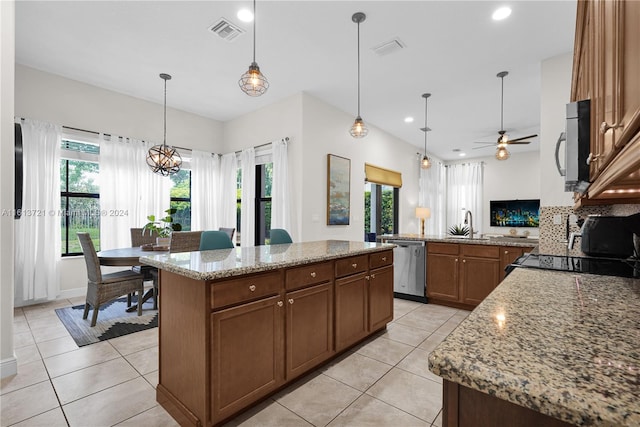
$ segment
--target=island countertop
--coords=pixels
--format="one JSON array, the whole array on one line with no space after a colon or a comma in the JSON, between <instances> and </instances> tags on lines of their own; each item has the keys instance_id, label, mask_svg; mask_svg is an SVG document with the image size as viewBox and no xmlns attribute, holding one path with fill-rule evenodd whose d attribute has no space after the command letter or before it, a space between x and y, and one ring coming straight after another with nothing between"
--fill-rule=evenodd
<instances>
[{"instance_id":1,"label":"island countertop","mask_svg":"<svg viewBox=\"0 0 640 427\"><path fill-rule=\"evenodd\" d=\"M452 243L486 245L503 246L520 247L534 247L538 245L538 239L533 238L505 236L503 237L493 237L471 238L464 236L455 237L450 235L431 235L409 234L393 234L391 235L381 235L377 238L383 242L391 240L405 240L414 241L435 242Z\"/></svg>"},{"instance_id":2,"label":"island countertop","mask_svg":"<svg viewBox=\"0 0 640 427\"><path fill-rule=\"evenodd\" d=\"M444 379L576 425L640 426L640 280L520 268L513 271L429 356L429 369Z\"/></svg>"},{"instance_id":3,"label":"island countertop","mask_svg":"<svg viewBox=\"0 0 640 427\"><path fill-rule=\"evenodd\" d=\"M203 251L151 255L140 257L140 262L197 280L211 280L272 270L334 259L342 257L392 249L395 245L391 244L333 240L249 247Z\"/></svg>"}]
</instances>

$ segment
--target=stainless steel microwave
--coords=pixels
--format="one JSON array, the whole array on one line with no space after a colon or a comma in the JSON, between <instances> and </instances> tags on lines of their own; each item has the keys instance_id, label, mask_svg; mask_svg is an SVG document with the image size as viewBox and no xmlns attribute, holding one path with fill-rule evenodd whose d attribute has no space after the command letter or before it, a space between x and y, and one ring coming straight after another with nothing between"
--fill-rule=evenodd
<instances>
[{"instance_id":1,"label":"stainless steel microwave","mask_svg":"<svg viewBox=\"0 0 640 427\"><path fill-rule=\"evenodd\" d=\"M583 194L587 189L590 183L589 178L589 165L588 161L590 150L590 100L584 100L566 104L566 130L557 141L555 153L557 167L560 174L565 177L565 192L577 192ZM559 156L560 150L560 146L563 141L565 142L565 167L562 168Z\"/></svg>"}]
</instances>

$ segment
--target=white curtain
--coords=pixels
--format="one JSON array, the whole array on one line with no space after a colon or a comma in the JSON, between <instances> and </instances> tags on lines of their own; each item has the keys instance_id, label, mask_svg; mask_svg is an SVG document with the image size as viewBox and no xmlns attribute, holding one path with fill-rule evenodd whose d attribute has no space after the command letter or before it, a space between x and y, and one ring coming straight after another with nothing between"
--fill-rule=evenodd
<instances>
[{"instance_id":1,"label":"white curtain","mask_svg":"<svg viewBox=\"0 0 640 427\"><path fill-rule=\"evenodd\" d=\"M432 166L428 169L420 169L419 188L419 206L431 209L431 217L425 221L425 234L430 235L441 235L446 234L446 170L444 164L440 162L433 162Z\"/></svg>"},{"instance_id":2,"label":"white curtain","mask_svg":"<svg viewBox=\"0 0 640 427\"><path fill-rule=\"evenodd\" d=\"M219 228L219 222L218 215L220 204L218 192L219 187L220 165L220 160L218 155L200 151L193 150L191 162L191 230L214 230Z\"/></svg>"},{"instance_id":3,"label":"white curtain","mask_svg":"<svg viewBox=\"0 0 640 427\"><path fill-rule=\"evenodd\" d=\"M288 145L285 139L272 143L273 153L273 173L271 215L271 228L281 228L287 230L291 235L290 210L290 196L288 172Z\"/></svg>"},{"instance_id":4,"label":"white curtain","mask_svg":"<svg viewBox=\"0 0 640 427\"><path fill-rule=\"evenodd\" d=\"M237 222L237 161L235 153L230 153L222 156L220 162L219 196L218 201L219 205L218 214L219 227L236 228Z\"/></svg>"},{"instance_id":5,"label":"white curtain","mask_svg":"<svg viewBox=\"0 0 640 427\"><path fill-rule=\"evenodd\" d=\"M61 231L60 160L61 126L25 119L22 124L23 146L23 201L21 218L15 222L15 303L20 306L25 302L55 299L59 292L59 263L61 255Z\"/></svg>"},{"instance_id":6,"label":"white curtain","mask_svg":"<svg viewBox=\"0 0 640 427\"><path fill-rule=\"evenodd\" d=\"M171 179L152 172L146 163L147 150L154 144L138 140L111 136L100 135L100 206L101 210L100 227L100 250L131 246L130 228L141 227L147 224L147 215L154 215L158 218L164 216L164 210L168 209L170 204L170 197Z\"/></svg>"},{"instance_id":7,"label":"white curtain","mask_svg":"<svg viewBox=\"0 0 640 427\"><path fill-rule=\"evenodd\" d=\"M465 213L468 210L472 212L474 230L481 234L483 221L482 214L483 162L478 162L474 163L470 163L447 165L447 229L452 226L463 224Z\"/></svg>"},{"instance_id":8,"label":"white curtain","mask_svg":"<svg viewBox=\"0 0 640 427\"><path fill-rule=\"evenodd\" d=\"M255 246L255 169L256 165L254 148L249 148L242 151L240 156L242 173L241 218L241 246Z\"/></svg>"}]
</instances>

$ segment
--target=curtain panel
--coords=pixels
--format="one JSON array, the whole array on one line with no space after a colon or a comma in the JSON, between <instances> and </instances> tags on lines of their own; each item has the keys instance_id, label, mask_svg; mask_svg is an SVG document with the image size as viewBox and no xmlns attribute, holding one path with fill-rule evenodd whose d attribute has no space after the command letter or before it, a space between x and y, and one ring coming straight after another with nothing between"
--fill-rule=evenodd
<instances>
[{"instance_id":1,"label":"curtain panel","mask_svg":"<svg viewBox=\"0 0 640 427\"><path fill-rule=\"evenodd\" d=\"M240 228L241 234L241 246L255 246L255 171L256 165L254 148L249 148L242 151L240 157L241 161L242 179L241 212L241 224Z\"/></svg>"},{"instance_id":2,"label":"curtain panel","mask_svg":"<svg viewBox=\"0 0 640 427\"><path fill-rule=\"evenodd\" d=\"M237 228L237 159L235 153L229 153L221 156L220 165L219 196L218 200L219 204L219 227L233 228Z\"/></svg>"},{"instance_id":3,"label":"curtain panel","mask_svg":"<svg viewBox=\"0 0 640 427\"><path fill-rule=\"evenodd\" d=\"M60 163L61 126L25 119L22 123L23 147L23 201L21 218L15 221L15 305L22 305L26 302L55 299L59 292L59 265L61 254L61 221L64 214L61 210Z\"/></svg>"},{"instance_id":4,"label":"curtain panel","mask_svg":"<svg viewBox=\"0 0 640 427\"><path fill-rule=\"evenodd\" d=\"M273 151L273 172L272 193L271 216L271 228L279 228L287 230L292 235L290 213L290 186L288 170L288 143L284 138L283 140L272 143Z\"/></svg>"},{"instance_id":5,"label":"curtain panel","mask_svg":"<svg viewBox=\"0 0 640 427\"><path fill-rule=\"evenodd\" d=\"M483 163L481 162L449 165L447 167L446 179L447 197L447 229L452 226L463 224L466 211L471 211L473 216L474 230L481 234L482 230L482 197L483 175Z\"/></svg>"},{"instance_id":6,"label":"curtain panel","mask_svg":"<svg viewBox=\"0 0 640 427\"><path fill-rule=\"evenodd\" d=\"M218 155L200 151L193 150L191 162L191 230L215 230L220 227L219 214L220 207L219 204L220 159Z\"/></svg>"},{"instance_id":7,"label":"curtain panel","mask_svg":"<svg viewBox=\"0 0 640 427\"><path fill-rule=\"evenodd\" d=\"M419 198L418 206L423 207L428 207L431 211L431 217L425 221L425 234L430 235L441 235L446 234L446 226L447 222L446 217L446 169L443 163L439 162L433 162L432 167L428 169L420 169L419 184Z\"/></svg>"}]
</instances>

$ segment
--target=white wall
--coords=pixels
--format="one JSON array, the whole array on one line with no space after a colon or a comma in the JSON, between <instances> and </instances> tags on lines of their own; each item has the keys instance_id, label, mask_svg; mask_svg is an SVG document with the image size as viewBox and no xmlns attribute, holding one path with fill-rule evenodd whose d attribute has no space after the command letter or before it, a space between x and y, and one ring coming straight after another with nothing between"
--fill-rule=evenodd
<instances>
[{"instance_id":1,"label":"white wall","mask_svg":"<svg viewBox=\"0 0 640 427\"><path fill-rule=\"evenodd\" d=\"M555 146L560 133L565 130L566 105L570 100L570 95L573 53L569 53L544 60L541 66L541 86L540 173L541 206L573 206L572 193L564 193L564 178L559 175L555 162Z\"/></svg>"},{"instance_id":2,"label":"white wall","mask_svg":"<svg viewBox=\"0 0 640 427\"><path fill-rule=\"evenodd\" d=\"M1 209L11 211L14 199L14 127L13 123L14 109L14 79L15 5L13 1L0 1L0 27L1 31L0 50L0 109L0 167L0 198L2 202ZM13 323L14 268L13 264L14 254L14 220L12 215L3 214L0 218L0 379L17 373L17 362L14 354Z\"/></svg>"}]
</instances>

